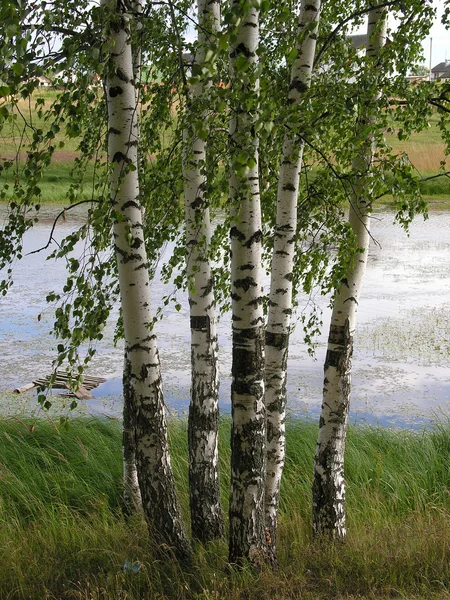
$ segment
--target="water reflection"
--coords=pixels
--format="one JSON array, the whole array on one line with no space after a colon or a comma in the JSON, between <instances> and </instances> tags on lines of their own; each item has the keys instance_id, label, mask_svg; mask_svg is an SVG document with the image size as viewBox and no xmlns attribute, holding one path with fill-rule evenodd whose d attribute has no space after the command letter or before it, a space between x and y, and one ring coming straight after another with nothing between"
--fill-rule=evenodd
<instances>
[{"instance_id":1,"label":"water reflection","mask_svg":"<svg viewBox=\"0 0 450 600\"><path fill-rule=\"evenodd\" d=\"M386 424L426 423L435 415L448 416L448 390L450 383L450 244L447 240L450 223L450 213L436 212L426 221L419 219L412 225L409 237L393 222L392 214L379 212L373 222L372 234L377 243L372 246L359 312L353 367L352 413L355 420ZM0 389L10 389L50 372L56 342L49 334L54 316L44 300L47 292L60 290L65 280L64 262L45 259L51 248L41 253L29 255L15 265L15 283L8 295L0 300ZM187 300L180 297L182 308L179 312L168 306L157 328L165 389L166 403L174 410L184 412L188 406L190 375L189 323ZM289 406L292 415L316 415L320 408L326 333L320 337L315 360L308 356L299 324L292 335L289 365ZM114 323L105 328L103 340L96 345L97 352L89 372L109 379L94 392L95 400L88 403L89 411L117 415L120 411L122 348L113 346ZM226 314L219 324L222 410L229 411L231 355L230 320ZM44 219L24 237L24 254L45 245L58 207L45 207ZM68 213L66 221L58 224L55 236L58 241L83 222L84 209L80 208ZM152 288L155 306L169 290L157 279ZM329 321L328 298L320 298L319 303L323 310L323 331L327 332ZM0 223L4 220L5 208L0 206ZM303 297L300 308L307 302Z\"/></svg>"}]
</instances>

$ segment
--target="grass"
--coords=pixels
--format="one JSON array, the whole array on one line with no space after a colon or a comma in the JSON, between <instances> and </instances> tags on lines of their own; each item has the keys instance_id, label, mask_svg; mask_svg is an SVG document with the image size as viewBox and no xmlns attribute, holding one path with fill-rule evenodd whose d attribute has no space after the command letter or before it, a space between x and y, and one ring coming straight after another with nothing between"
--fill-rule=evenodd
<instances>
[{"instance_id":1,"label":"grass","mask_svg":"<svg viewBox=\"0 0 450 600\"><path fill-rule=\"evenodd\" d=\"M43 173L39 185L41 192L40 202L47 204L63 204L70 186L74 181L72 176L73 162L55 160ZM92 197L92 179L94 172L94 165L90 164L84 171L83 178L84 183L82 189L77 189L77 198L82 199L87 199ZM20 180L20 167L18 173L10 171L3 173L0 172L0 185L7 184L9 187L7 194L8 199L12 199L14 195L13 188L16 177Z\"/></svg>"},{"instance_id":2,"label":"grass","mask_svg":"<svg viewBox=\"0 0 450 600\"><path fill-rule=\"evenodd\" d=\"M26 421L3 419L0 423L0 599L158 599L193 598L206 600L327 599L442 599L450 597L450 426L442 425L423 433L396 432L383 429L349 428L346 471L348 486L348 542L338 546L327 546L311 539L310 496L313 454L317 430L315 425L296 421L288 422L288 454L282 493L278 570L227 572L225 541L196 548L196 567L188 573L171 561L161 562L154 553L144 525L139 518L126 522L120 513L121 435L119 422L81 418L73 421L69 431L61 430L48 420ZM174 469L185 516L188 512L186 422L173 421L170 432ZM221 423L221 481L225 507L229 483L229 421ZM139 570L122 569L127 561Z\"/></svg>"}]
</instances>

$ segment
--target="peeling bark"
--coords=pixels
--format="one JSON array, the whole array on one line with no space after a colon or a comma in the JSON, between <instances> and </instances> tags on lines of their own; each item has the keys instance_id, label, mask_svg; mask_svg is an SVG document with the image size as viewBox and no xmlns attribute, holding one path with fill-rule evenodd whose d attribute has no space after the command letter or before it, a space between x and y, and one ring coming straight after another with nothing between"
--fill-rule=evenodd
<instances>
[{"instance_id":1,"label":"peeling bark","mask_svg":"<svg viewBox=\"0 0 450 600\"><path fill-rule=\"evenodd\" d=\"M272 260L268 318L265 341L266 348L265 373L266 390L265 397L267 416L267 475L265 493L265 519L270 551L276 558L277 522L281 479L285 460L285 419L287 364L292 306L292 273L294 265L295 242L297 229L297 211L299 179L301 170L304 142L299 143L296 134L288 131L284 137L282 158L277 193L277 208L274 247ZM289 103L294 106L299 105L305 91L309 88L315 52L317 31L320 11L320 0L307 0L302 3L299 22L299 37L302 41L298 48L298 54L292 67ZM311 33L305 38L301 35L305 27Z\"/></svg>"},{"instance_id":2,"label":"peeling bark","mask_svg":"<svg viewBox=\"0 0 450 600\"><path fill-rule=\"evenodd\" d=\"M324 371L323 400L315 458L313 490L313 530L315 535L323 535L338 540L343 540L346 535L344 458L350 398L350 389L351 361L358 303L368 256L370 237L369 233L371 204L371 198L367 196L368 173L373 159L373 139L369 138L362 146L352 163L353 170L357 175L353 191L350 209L349 220L359 251L336 293L334 301ZM369 14L367 55L375 56L385 44L386 36L386 9L374 9ZM375 95L371 101L366 99L363 121L365 126L374 122L374 111L379 95Z\"/></svg>"},{"instance_id":3,"label":"peeling bark","mask_svg":"<svg viewBox=\"0 0 450 600\"><path fill-rule=\"evenodd\" d=\"M174 554L183 559L190 558L191 548L184 528L176 495L170 460L156 336L151 333L152 323L148 263L143 233L137 164L137 142L137 123L137 110L128 16L123 11L124 5L114 0L101 0L108 22L106 32L110 54L108 68L105 78L108 112L108 154L111 167L110 184L111 202L116 215L113 231L116 254L125 339L125 353L127 364L124 370L124 388L135 413L136 463L144 513L153 539L159 544L168 546Z\"/></svg>"},{"instance_id":4,"label":"peeling bark","mask_svg":"<svg viewBox=\"0 0 450 600\"><path fill-rule=\"evenodd\" d=\"M211 227L208 200L205 194L205 182L204 166L206 155L206 142L193 131L186 129L184 133L184 157L183 166L187 254L186 259L187 266L191 335L191 397L188 424L190 509L192 535L197 539L206 542L223 536L224 528L220 494L218 463L218 418L219 414L218 395L219 385L218 362L218 344L215 309L215 300L209 253L212 232ZM198 0L198 47L194 62L199 65L204 64L209 35L218 31L220 23L220 2L208 0ZM188 108L203 96L211 85L210 81L201 81L193 87Z\"/></svg>"},{"instance_id":5,"label":"peeling bark","mask_svg":"<svg viewBox=\"0 0 450 600\"><path fill-rule=\"evenodd\" d=\"M232 168L229 185L232 210L231 247L232 319L232 390L231 477L229 561L233 564L240 564L245 559L255 562L266 561L266 542L264 528L264 493L266 464L265 455L266 430L264 400L264 319L262 307L261 254L262 248L261 215L259 190L258 141L254 133L252 117L239 105L231 109L230 131ZM255 70L258 62L257 51L259 36L259 13L256 7L248 7L242 17L235 40L230 47L231 87L234 99L240 95L235 92L249 93L257 96L259 84ZM246 71L235 71L235 59L247 58L248 66ZM238 155L243 151L248 157L247 169L240 173ZM239 8L240 2L236 0L234 4Z\"/></svg>"}]
</instances>

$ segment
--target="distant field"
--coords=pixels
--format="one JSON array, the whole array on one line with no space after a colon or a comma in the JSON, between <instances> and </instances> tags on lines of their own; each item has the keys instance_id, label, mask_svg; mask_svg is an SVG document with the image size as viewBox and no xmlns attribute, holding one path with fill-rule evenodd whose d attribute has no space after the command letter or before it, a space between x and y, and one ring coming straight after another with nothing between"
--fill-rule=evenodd
<instances>
[{"instance_id":1,"label":"distant field","mask_svg":"<svg viewBox=\"0 0 450 600\"><path fill-rule=\"evenodd\" d=\"M440 168L440 161L444 160L445 156L445 146L442 141L440 132L438 126L438 116L436 115L431 118L431 124L430 128L419 133L413 134L409 140L399 140L396 135L390 134L385 137L391 146L394 152L405 152L416 169L423 175L433 174L438 172ZM450 158L447 163L450 165Z\"/></svg>"},{"instance_id":2,"label":"distant field","mask_svg":"<svg viewBox=\"0 0 450 600\"><path fill-rule=\"evenodd\" d=\"M44 119L39 117L36 108L36 102L39 98L44 100L43 109L47 110L56 99L59 92L55 90L46 90L42 89L36 91L32 98L18 100L17 107L13 109L14 119L13 123L8 123L0 132L0 138L1 150L0 154L2 158L15 158L21 148L25 148L20 153L21 158L25 157L27 147L31 140L34 129L41 129L45 132L48 131L48 126ZM73 161L79 140L75 139L69 139L61 130L56 136L54 140L55 146L64 141L64 148L56 150L55 159L59 161L69 162Z\"/></svg>"},{"instance_id":3,"label":"distant field","mask_svg":"<svg viewBox=\"0 0 450 600\"><path fill-rule=\"evenodd\" d=\"M14 111L14 123L6 125L0 132L0 158L15 159L20 172L20 165L26 156L26 149L31 140L33 129L39 128L46 132L49 126L38 116L35 105L37 98L43 99L45 108L49 108L57 97L58 91L42 89L36 92L32 99L20 100ZM392 134L387 135L387 140L394 152L405 152L409 157L417 172L418 177L426 178L439 172L441 162L444 158L444 147L438 127L438 117L434 116L429 129L413 135L409 140L400 141L396 135ZM75 158L78 154L78 146L80 139L67 137L63 131L59 131L52 142L56 147L52 164L43 176L41 184L43 202L62 202L71 181L70 171ZM433 197L445 200L450 198L450 179L440 178L422 184L422 192L425 198ZM7 183L11 186L17 174L10 171L8 174L0 174L0 183ZM86 181L92 175L93 165L92 170L88 168L86 172ZM89 197L89 190L83 192L83 197Z\"/></svg>"}]
</instances>

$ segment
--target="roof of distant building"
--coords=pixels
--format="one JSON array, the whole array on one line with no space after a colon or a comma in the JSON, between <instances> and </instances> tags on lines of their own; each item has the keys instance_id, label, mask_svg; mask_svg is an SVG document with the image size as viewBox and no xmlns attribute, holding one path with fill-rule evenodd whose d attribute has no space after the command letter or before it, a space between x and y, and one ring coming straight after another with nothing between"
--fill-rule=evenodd
<instances>
[{"instance_id":1,"label":"roof of distant building","mask_svg":"<svg viewBox=\"0 0 450 600\"><path fill-rule=\"evenodd\" d=\"M440 63L431 69L432 74L433 73L443 73L445 76L450 77L450 60L446 60L446 61Z\"/></svg>"}]
</instances>

